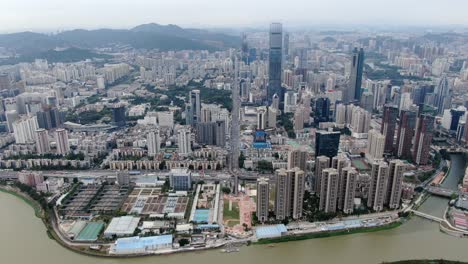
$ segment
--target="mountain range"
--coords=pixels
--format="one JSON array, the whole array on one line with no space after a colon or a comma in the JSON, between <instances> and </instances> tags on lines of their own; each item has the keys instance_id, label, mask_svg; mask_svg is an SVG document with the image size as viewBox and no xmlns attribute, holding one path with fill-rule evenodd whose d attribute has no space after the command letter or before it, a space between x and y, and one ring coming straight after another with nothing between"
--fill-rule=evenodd
<instances>
[{"instance_id":1,"label":"mountain range","mask_svg":"<svg viewBox=\"0 0 468 264\"><path fill-rule=\"evenodd\" d=\"M92 49L106 46L113 43L118 44L130 45L137 49L158 49L162 51L191 49L192 50L208 50L212 51L240 45L240 37L199 29L183 28L176 25L162 25L154 23L150 23L137 26L131 29L107 29L87 30L79 29L61 32L61 33L50 35L32 32L26 32L7 34L0 34L0 46L14 51L21 56L31 56L35 54L52 50L58 47L63 48Z\"/></svg>"}]
</instances>

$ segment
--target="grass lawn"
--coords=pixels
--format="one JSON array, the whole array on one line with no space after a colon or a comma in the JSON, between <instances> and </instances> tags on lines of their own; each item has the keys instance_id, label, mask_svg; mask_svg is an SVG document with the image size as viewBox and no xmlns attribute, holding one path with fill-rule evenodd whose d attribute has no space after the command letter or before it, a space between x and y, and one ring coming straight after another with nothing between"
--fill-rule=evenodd
<instances>
[{"instance_id":1,"label":"grass lawn","mask_svg":"<svg viewBox=\"0 0 468 264\"><path fill-rule=\"evenodd\" d=\"M225 199L224 201L223 216L224 220L239 220L240 218L239 207L237 202L233 202L232 205L232 209L230 212L229 207L229 200Z\"/></svg>"},{"instance_id":2,"label":"grass lawn","mask_svg":"<svg viewBox=\"0 0 468 264\"><path fill-rule=\"evenodd\" d=\"M229 227L233 227L241 223L240 222L239 220L230 220L227 225Z\"/></svg>"}]
</instances>

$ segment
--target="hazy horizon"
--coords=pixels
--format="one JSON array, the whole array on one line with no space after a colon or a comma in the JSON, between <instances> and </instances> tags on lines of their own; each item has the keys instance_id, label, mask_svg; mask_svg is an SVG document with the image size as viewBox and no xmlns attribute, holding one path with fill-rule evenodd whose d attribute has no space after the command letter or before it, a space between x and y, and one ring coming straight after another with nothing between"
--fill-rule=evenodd
<instances>
[{"instance_id":1,"label":"hazy horizon","mask_svg":"<svg viewBox=\"0 0 468 264\"><path fill-rule=\"evenodd\" d=\"M468 26L468 17L465 12L468 8L468 1L458 0L416 0L412 1L398 0L361 0L357 1L339 0L291 0L283 2L272 2L265 0L250 1L246 0L231 1L197 0L150 1L146 0L102 0L98 1L84 0L77 2L54 0L8 0L0 10L0 32L36 31L45 32L82 28L86 29L109 28L130 28L137 25L149 23L168 24L174 24L186 27L229 27L233 28L246 27L266 27L271 21L279 21L291 27L304 27L318 25L339 25L398 26L436 27L441 26Z\"/></svg>"}]
</instances>

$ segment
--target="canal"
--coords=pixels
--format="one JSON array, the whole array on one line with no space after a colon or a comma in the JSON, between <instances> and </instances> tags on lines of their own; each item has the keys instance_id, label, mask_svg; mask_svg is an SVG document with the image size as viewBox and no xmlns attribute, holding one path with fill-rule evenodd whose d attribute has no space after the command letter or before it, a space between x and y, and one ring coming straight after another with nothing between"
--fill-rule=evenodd
<instances>
[{"instance_id":1,"label":"canal","mask_svg":"<svg viewBox=\"0 0 468 264\"><path fill-rule=\"evenodd\" d=\"M32 263L47 264L92 264L96 263L109 264L124 264L128 263L143 264L151 263L172 264L188 263L193 264L222 263L222 264L257 263L281 264L286 263L380 263L384 261L391 261L407 259L438 259L443 258L447 259L468 261L468 240L445 235L439 231L438 224L417 217L413 218L398 228L378 232L292 242L277 244L272 247L265 245L242 247L239 253L222 253L218 250L205 251L197 253L187 253L165 256L158 256L129 259L110 259L90 257L74 253L63 248L47 236L44 225L39 219L34 217L34 210L21 200L13 196L0 192L0 207L2 211L2 216L0 222L0 258L2 263L28 264ZM450 175L444 183L444 187L455 187L464 167L464 161L462 156L452 156L452 168ZM436 215L442 215L448 200L436 197L430 197L419 209L424 212Z\"/></svg>"}]
</instances>

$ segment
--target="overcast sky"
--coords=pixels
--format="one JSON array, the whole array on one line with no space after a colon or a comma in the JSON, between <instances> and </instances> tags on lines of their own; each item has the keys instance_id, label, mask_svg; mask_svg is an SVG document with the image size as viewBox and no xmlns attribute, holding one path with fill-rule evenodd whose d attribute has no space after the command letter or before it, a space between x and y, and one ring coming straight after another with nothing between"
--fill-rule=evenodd
<instances>
[{"instance_id":1,"label":"overcast sky","mask_svg":"<svg viewBox=\"0 0 468 264\"><path fill-rule=\"evenodd\" d=\"M142 23L177 24L188 27L260 26L273 21L280 21L286 25L303 26L315 24L363 24L416 25L468 25L468 0L102 0L101 0L0 0L0 31L49 30L80 28L129 28Z\"/></svg>"}]
</instances>

